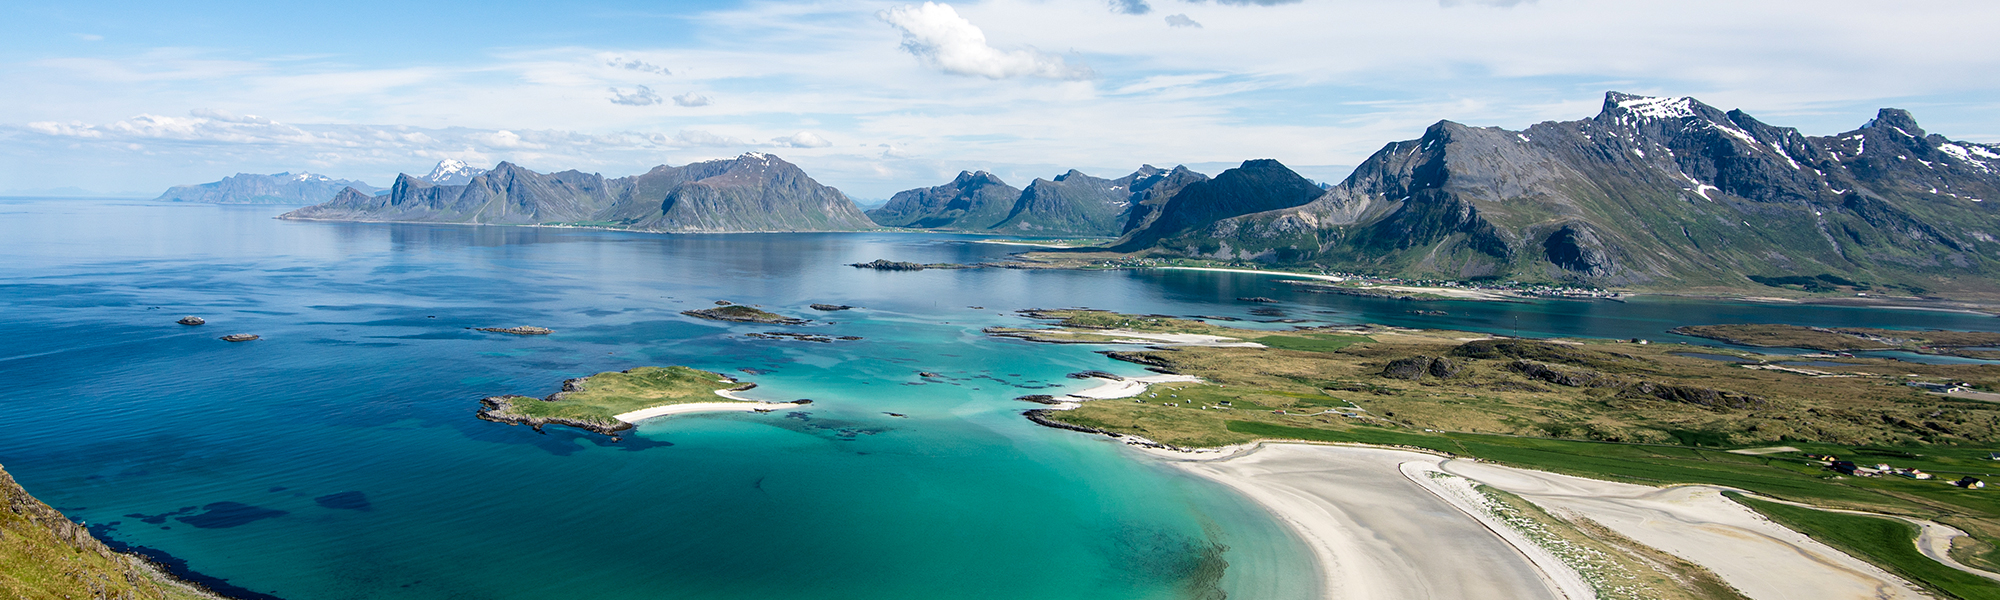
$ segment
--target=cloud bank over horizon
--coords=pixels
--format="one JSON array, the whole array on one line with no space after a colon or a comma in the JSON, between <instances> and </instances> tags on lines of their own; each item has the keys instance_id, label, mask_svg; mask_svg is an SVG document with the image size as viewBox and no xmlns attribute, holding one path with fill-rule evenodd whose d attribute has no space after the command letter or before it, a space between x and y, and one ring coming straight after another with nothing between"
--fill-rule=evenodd
<instances>
[{"instance_id":1,"label":"cloud bank over horizon","mask_svg":"<svg viewBox=\"0 0 2000 600\"><path fill-rule=\"evenodd\" d=\"M1046 178L1072 166L1114 177L1143 163L1228 165L1249 158L1273 158L1326 175L1440 119L1511 128L1593 115L1604 91L1696 97L1721 108L1742 108L1766 122L1824 135L1858 126L1883 106L1909 108L1932 131L1972 141L2000 141L1994 96L2000 59L1981 39L2000 19L2000 5L1961 0L1892 7L1855 0L1746 4L1691 0L1672 9L1579 0L1266 0L872 1L623 3L530 18L447 5L413 8L361 0L353 9L275 32L269 24L296 8L272 7L186 15L171 7L22 8L0 26L0 81L13 91L0 100L0 190L73 186L106 191L160 188L233 174L304 169L377 183L444 158L623 174L757 150L778 150L821 180L865 199L939 182L966 168ZM399 10L398 27L429 23L422 37L378 27Z\"/></svg>"}]
</instances>

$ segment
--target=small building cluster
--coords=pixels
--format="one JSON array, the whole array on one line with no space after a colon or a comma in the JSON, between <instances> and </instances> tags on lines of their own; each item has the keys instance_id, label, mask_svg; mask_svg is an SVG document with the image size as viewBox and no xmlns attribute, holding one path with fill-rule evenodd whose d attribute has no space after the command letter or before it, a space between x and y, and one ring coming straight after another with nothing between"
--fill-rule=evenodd
<instances>
[{"instance_id":1,"label":"small building cluster","mask_svg":"<svg viewBox=\"0 0 2000 600\"><path fill-rule=\"evenodd\" d=\"M1862 477L1879 477L1885 475L1892 475L1917 480L1935 480L1934 475L1915 468L1898 468L1886 463L1879 463L1872 466L1864 466L1848 460L1842 460L1832 455L1807 455L1809 458L1826 461L1828 468L1844 475ZM1967 489L1980 489L1985 486L1984 482L1971 476L1966 476L1950 484Z\"/></svg>"}]
</instances>

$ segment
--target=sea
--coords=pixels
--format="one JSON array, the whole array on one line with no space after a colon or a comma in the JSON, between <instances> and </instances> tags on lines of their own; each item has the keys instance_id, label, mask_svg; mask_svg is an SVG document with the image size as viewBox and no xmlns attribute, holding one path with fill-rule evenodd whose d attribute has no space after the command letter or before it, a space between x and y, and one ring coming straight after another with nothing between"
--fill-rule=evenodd
<instances>
[{"instance_id":1,"label":"sea","mask_svg":"<svg viewBox=\"0 0 2000 600\"><path fill-rule=\"evenodd\" d=\"M296 599L1223 599L1287 600L1317 597L1316 569L1304 544L1274 517L1227 488L1188 475L1107 438L1041 427L1024 420L1022 395L1068 393L1091 385L1065 375L1086 370L1146 374L1087 345L1042 345L984 335L984 327L1034 325L1019 309L1085 307L1134 313L1234 317L1244 327L1369 323L1538 336L1584 336L1722 345L1666 333L1678 325L1747 322L2000 331L2000 319L1974 314L1670 299L1416 302L1298 292L1280 276L1177 270L932 270L892 273L844 266L872 260L974 263L1026 250L975 236L908 233L669 235L576 229L284 221L273 218L289 207L197 205L122 199L0 198L0 306L8 324L0 364L0 462L25 488L117 546L143 552L237 597ZM752 381L759 400L814 400L796 411L683 415L646 421L617 440L558 426L537 430L475 419L483 396L551 394L567 379L637 366L687 365ZM812 321L802 327L723 323L681 315L723 300ZM830 343L749 337L770 330L863 338ZM517 337L476 328L548 326L554 335ZM237 332L262 336L239 344L217 339ZM814 311L812 303L856 306L847 311ZM175 323L189 314L208 321L197 328Z\"/></svg>"}]
</instances>

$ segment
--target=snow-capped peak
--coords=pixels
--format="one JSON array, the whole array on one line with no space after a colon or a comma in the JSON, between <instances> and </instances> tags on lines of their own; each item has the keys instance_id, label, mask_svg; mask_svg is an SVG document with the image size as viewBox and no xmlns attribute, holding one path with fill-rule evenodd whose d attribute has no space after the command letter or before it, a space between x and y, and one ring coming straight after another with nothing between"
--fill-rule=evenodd
<instances>
[{"instance_id":1,"label":"snow-capped peak","mask_svg":"<svg viewBox=\"0 0 2000 600\"><path fill-rule=\"evenodd\" d=\"M1676 98L1632 96L1618 100L1615 105L1631 114L1643 118L1666 119L1693 117L1696 113L1693 107L1695 100L1690 97L1680 97Z\"/></svg>"},{"instance_id":2,"label":"snow-capped peak","mask_svg":"<svg viewBox=\"0 0 2000 600\"><path fill-rule=\"evenodd\" d=\"M753 152L747 152L740 158L759 161L768 165L773 157L770 155L765 153L752 151Z\"/></svg>"},{"instance_id":3,"label":"snow-capped peak","mask_svg":"<svg viewBox=\"0 0 2000 600\"><path fill-rule=\"evenodd\" d=\"M440 161L430 173L422 178L434 184L447 185L454 185L467 183L473 178L487 172L487 170L473 167L466 163L455 159L446 159Z\"/></svg>"}]
</instances>

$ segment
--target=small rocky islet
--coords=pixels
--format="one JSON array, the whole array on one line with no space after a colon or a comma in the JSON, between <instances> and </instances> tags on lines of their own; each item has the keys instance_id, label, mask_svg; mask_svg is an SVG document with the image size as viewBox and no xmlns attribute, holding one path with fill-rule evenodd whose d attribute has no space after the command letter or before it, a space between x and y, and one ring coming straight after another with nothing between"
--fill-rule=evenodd
<instances>
[{"instance_id":1,"label":"small rocky islet","mask_svg":"<svg viewBox=\"0 0 2000 600\"><path fill-rule=\"evenodd\" d=\"M705 319L736 322L744 322L787 325L803 325L809 320L786 317L749 306L728 303L727 301L717 301L719 305L714 308L682 311L682 314Z\"/></svg>"},{"instance_id":2,"label":"small rocky islet","mask_svg":"<svg viewBox=\"0 0 2000 600\"><path fill-rule=\"evenodd\" d=\"M564 425L606 435L631 428L632 424L619 420L616 415L665 405L731 401L718 396L717 392L749 390L756 386L726 375L680 366L640 367L623 371L613 371L564 381L561 390L543 398L515 395L492 396L480 400L484 407L477 414L478 418L489 421L529 426L539 431L545 425Z\"/></svg>"},{"instance_id":3,"label":"small rocky islet","mask_svg":"<svg viewBox=\"0 0 2000 600\"><path fill-rule=\"evenodd\" d=\"M548 335L554 333L554 330L547 328L535 326L519 326L507 328L487 327L473 328L478 331L501 333L526 336L533 335Z\"/></svg>"}]
</instances>

